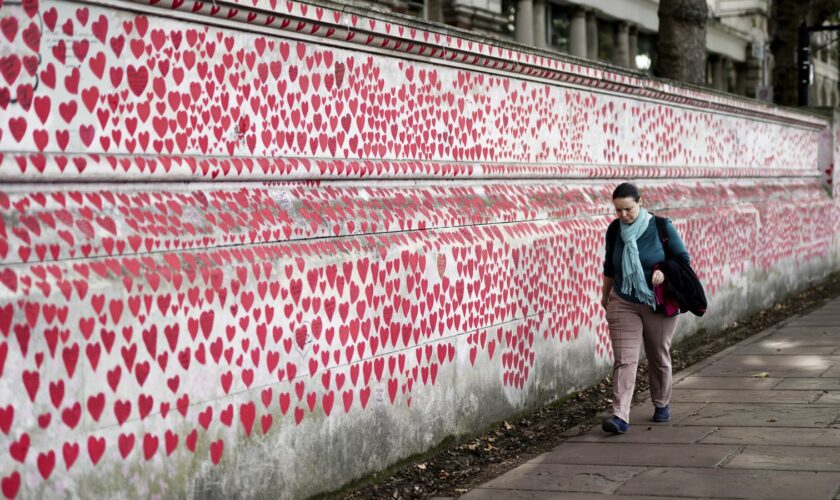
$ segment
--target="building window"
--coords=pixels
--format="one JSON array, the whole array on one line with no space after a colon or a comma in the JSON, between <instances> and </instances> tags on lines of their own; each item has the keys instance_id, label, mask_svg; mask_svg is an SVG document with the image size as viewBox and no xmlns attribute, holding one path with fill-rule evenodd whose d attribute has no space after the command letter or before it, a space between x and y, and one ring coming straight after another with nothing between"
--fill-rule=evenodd
<instances>
[{"instance_id":1,"label":"building window","mask_svg":"<svg viewBox=\"0 0 840 500\"><path fill-rule=\"evenodd\" d=\"M423 0L375 0L372 4L381 7L385 7L389 8L391 12L422 18L424 17L424 5Z\"/></svg>"},{"instance_id":2,"label":"building window","mask_svg":"<svg viewBox=\"0 0 840 500\"><path fill-rule=\"evenodd\" d=\"M600 19L598 19L598 59L602 61L611 61L613 55L615 40L615 32L617 28L617 24Z\"/></svg>"},{"instance_id":3,"label":"building window","mask_svg":"<svg viewBox=\"0 0 840 500\"><path fill-rule=\"evenodd\" d=\"M568 43L569 39L572 10L566 6L549 3L547 5L549 9L550 22L549 25L550 29L549 36L550 45L556 49L565 52L569 51Z\"/></svg>"},{"instance_id":4,"label":"building window","mask_svg":"<svg viewBox=\"0 0 840 500\"><path fill-rule=\"evenodd\" d=\"M517 0L501 0L501 11L502 15L505 19L505 23L502 28L502 33L512 37L515 35L516 21L516 8Z\"/></svg>"},{"instance_id":5,"label":"building window","mask_svg":"<svg viewBox=\"0 0 840 500\"><path fill-rule=\"evenodd\" d=\"M639 32L638 35L637 50L637 54L635 62L635 67L640 70L650 73L653 69L653 63L655 59L656 39L654 34Z\"/></svg>"}]
</instances>

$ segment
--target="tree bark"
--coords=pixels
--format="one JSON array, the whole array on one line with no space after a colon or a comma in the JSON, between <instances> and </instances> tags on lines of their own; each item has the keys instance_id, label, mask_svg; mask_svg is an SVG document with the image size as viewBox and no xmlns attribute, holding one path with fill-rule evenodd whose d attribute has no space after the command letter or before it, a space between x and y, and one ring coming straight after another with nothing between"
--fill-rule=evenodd
<instances>
[{"instance_id":1,"label":"tree bark","mask_svg":"<svg viewBox=\"0 0 840 500\"><path fill-rule=\"evenodd\" d=\"M700 85L705 84L706 72L706 24L708 17L708 8L706 0L660 0L658 12L659 20L659 29L657 47L658 56L655 74L658 76Z\"/></svg>"},{"instance_id":2,"label":"tree bark","mask_svg":"<svg viewBox=\"0 0 840 500\"><path fill-rule=\"evenodd\" d=\"M772 75L774 101L778 104L793 106L797 105L797 76L796 57L798 42L798 28L803 19L810 26L818 26L840 10L840 0L774 0L771 13L769 30L771 42L770 47L774 60Z\"/></svg>"}]
</instances>

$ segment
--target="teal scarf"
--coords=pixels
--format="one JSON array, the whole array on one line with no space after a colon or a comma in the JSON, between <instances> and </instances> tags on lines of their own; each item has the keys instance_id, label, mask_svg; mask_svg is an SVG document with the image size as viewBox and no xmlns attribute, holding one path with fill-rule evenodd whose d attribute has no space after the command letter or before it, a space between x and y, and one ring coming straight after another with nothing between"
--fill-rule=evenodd
<instances>
[{"instance_id":1,"label":"teal scarf","mask_svg":"<svg viewBox=\"0 0 840 500\"><path fill-rule=\"evenodd\" d=\"M637 239L647 230L652 215L644 208L640 208L639 215L631 225L620 222L620 232L624 245L622 264L623 277L621 291L624 295L632 295L643 303L655 307L655 299L652 291L646 281L644 272L640 260Z\"/></svg>"}]
</instances>

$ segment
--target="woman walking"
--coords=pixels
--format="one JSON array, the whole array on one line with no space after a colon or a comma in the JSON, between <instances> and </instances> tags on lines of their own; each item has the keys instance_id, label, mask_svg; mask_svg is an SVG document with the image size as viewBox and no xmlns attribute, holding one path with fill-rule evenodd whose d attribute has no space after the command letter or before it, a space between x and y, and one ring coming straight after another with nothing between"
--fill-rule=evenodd
<instances>
[{"instance_id":1,"label":"woman walking","mask_svg":"<svg viewBox=\"0 0 840 500\"><path fill-rule=\"evenodd\" d=\"M637 186L624 182L613 191L613 202L618 219L612 223L607 235L601 305L605 308L615 360L612 379L613 391L613 416L602 421L602 430L612 433L625 433L629 427L629 415L635 383L640 347L643 341L647 358L651 398L654 404L653 420L657 422L670 421L670 401L672 378L670 347L678 316L665 316L663 305L657 306L654 289L665 281L663 271L654 268L665 261L666 253L662 243L654 216L641 206L642 199ZM684 259L687 264L690 258L678 233L670 221L666 219L665 230L669 257Z\"/></svg>"}]
</instances>

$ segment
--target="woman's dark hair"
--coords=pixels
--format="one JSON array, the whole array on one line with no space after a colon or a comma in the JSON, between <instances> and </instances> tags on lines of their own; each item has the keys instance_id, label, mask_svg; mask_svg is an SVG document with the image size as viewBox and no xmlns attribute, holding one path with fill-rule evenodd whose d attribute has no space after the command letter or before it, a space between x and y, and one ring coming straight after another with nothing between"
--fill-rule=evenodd
<instances>
[{"instance_id":1,"label":"woman's dark hair","mask_svg":"<svg viewBox=\"0 0 840 500\"><path fill-rule=\"evenodd\" d=\"M626 182L616 187L616 188L613 192L612 199L625 198L633 198L637 202L640 200L641 196L639 191L636 185L632 183Z\"/></svg>"}]
</instances>

